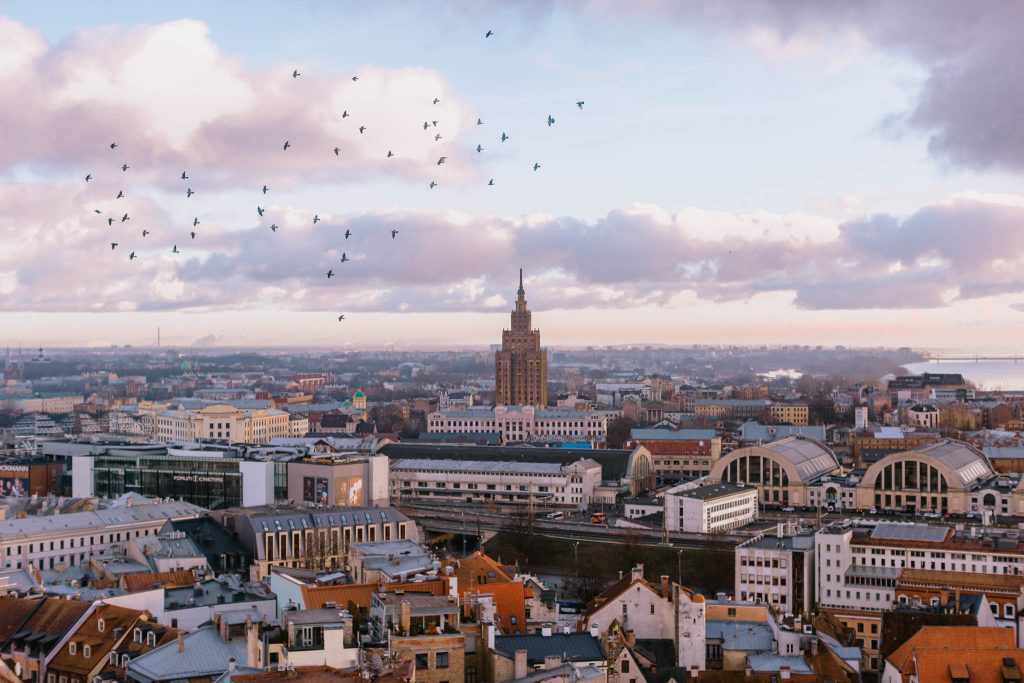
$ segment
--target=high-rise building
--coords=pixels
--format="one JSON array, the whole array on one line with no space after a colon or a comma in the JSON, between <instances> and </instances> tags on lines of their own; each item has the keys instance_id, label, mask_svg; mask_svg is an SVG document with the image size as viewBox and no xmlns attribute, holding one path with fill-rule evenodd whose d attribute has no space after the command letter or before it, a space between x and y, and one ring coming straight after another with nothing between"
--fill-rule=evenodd
<instances>
[{"instance_id":1,"label":"high-rise building","mask_svg":"<svg viewBox=\"0 0 1024 683\"><path fill-rule=\"evenodd\" d=\"M511 314L511 329L502 331L502 348L495 355L496 385L495 403L505 405L547 405L547 355L540 345L540 332L531 328L531 314L527 307L522 279L522 272L520 268L520 280L515 309Z\"/></svg>"}]
</instances>

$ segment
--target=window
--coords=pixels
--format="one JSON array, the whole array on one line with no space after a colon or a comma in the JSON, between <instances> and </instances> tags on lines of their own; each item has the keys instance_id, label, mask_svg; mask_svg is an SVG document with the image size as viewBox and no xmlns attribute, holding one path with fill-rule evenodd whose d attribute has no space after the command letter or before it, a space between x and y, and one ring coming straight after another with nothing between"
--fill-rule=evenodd
<instances>
[{"instance_id":1,"label":"window","mask_svg":"<svg viewBox=\"0 0 1024 683\"><path fill-rule=\"evenodd\" d=\"M621 673L629 673L630 662L628 659L624 659L621 663Z\"/></svg>"},{"instance_id":2,"label":"window","mask_svg":"<svg viewBox=\"0 0 1024 683\"><path fill-rule=\"evenodd\" d=\"M149 631L147 635L146 641L148 646L152 647L156 647L156 633L153 631Z\"/></svg>"},{"instance_id":3,"label":"window","mask_svg":"<svg viewBox=\"0 0 1024 683\"><path fill-rule=\"evenodd\" d=\"M99 618L97 624L97 628L100 633L104 632L105 628L105 621L103 618Z\"/></svg>"},{"instance_id":4,"label":"window","mask_svg":"<svg viewBox=\"0 0 1024 683\"><path fill-rule=\"evenodd\" d=\"M83 653L83 657L88 660L91 656L91 646L87 644L85 644L82 649Z\"/></svg>"},{"instance_id":5,"label":"window","mask_svg":"<svg viewBox=\"0 0 1024 683\"><path fill-rule=\"evenodd\" d=\"M447 651L440 651L435 654L435 668L448 668L449 664L449 655Z\"/></svg>"},{"instance_id":6,"label":"window","mask_svg":"<svg viewBox=\"0 0 1024 683\"><path fill-rule=\"evenodd\" d=\"M517 615L511 615L510 618L510 622L513 626L517 624Z\"/></svg>"},{"instance_id":7,"label":"window","mask_svg":"<svg viewBox=\"0 0 1024 683\"><path fill-rule=\"evenodd\" d=\"M77 654L77 646L75 642L70 642L68 646L68 650L69 654L73 656Z\"/></svg>"},{"instance_id":8,"label":"window","mask_svg":"<svg viewBox=\"0 0 1024 683\"><path fill-rule=\"evenodd\" d=\"M625 601L622 605L622 613L624 616L627 615L628 605Z\"/></svg>"},{"instance_id":9,"label":"window","mask_svg":"<svg viewBox=\"0 0 1024 683\"><path fill-rule=\"evenodd\" d=\"M135 643L142 643L142 630L139 628L135 628L133 634L133 639Z\"/></svg>"},{"instance_id":10,"label":"window","mask_svg":"<svg viewBox=\"0 0 1024 683\"><path fill-rule=\"evenodd\" d=\"M429 668L429 653L417 653L415 656L415 664L416 670L425 670Z\"/></svg>"}]
</instances>

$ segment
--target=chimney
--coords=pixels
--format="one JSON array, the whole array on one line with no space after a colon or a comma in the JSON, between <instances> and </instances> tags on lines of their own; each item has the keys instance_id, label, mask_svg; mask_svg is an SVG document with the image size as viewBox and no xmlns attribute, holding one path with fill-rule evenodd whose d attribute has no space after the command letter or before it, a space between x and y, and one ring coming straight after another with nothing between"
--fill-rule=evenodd
<instances>
[{"instance_id":1,"label":"chimney","mask_svg":"<svg viewBox=\"0 0 1024 683\"><path fill-rule=\"evenodd\" d=\"M642 563L638 563L632 570L632 580L635 581L639 579L643 579L644 571L644 566Z\"/></svg>"},{"instance_id":2,"label":"chimney","mask_svg":"<svg viewBox=\"0 0 1024 683\"><path fill-rule=\"evenodd\" d=\"M813 656L817 656L819 649L819 642L817 637L811 637L809 640L810 650L810 654Z\"/></svg>"},{"instance_id":3,"label":"chimney","mask_svg":"<svg viewBox=\"0 0 1024 683\"><path fill-rule=\"evenodd\" d=\"M630 629L625 632L625 641L627 645L631 646L635 645L635 634L634 630Z\"/></svg>"},{"instance_id":4,"label":"chimney","mask_svg":"<svg viewBox=\"0 0 1024 683\"><path fill-rule=\"evenodd\" d=\"M940 609L945 610L949 601L949 588L943 587L940 591L939 601Z\"/></svg>"},{"instance_id":5,"label":"chimney","mask_svg":"<svg viewBox=\"0 0 1024 683\"><path fill-rule=\"evenodd\" d=\"M791 680L791 670L789 665L781 665L779 671L779 676L780 680Z\"/></svg>"},{"instance_id":6,"label":"chimney","mask_svg":"<svg viewBox=\"0 0 1024 683\"><path fill-rule=\"evenodd\" d=\"M595 638L600 638L600 627L596 622L592 622L590 626L589 631L590 635Z\"/></svg>"},{"instance_id":7,"label":"chimney","mask_svg":"<svg viewBox=\"0 0 1024 683\"><path fill-rule=\"evenodd\" d=\"M553 669L559 667L562 663L562 658L558 655L546 655L544 663L544 669L547 670Z\"/></svg>"},{"instance_id":8,"label":"chimney","mask_svg":"<svg viewBox=\"0 0 1024 683\"><path fill-rule=\"evenodd\" d=\"M691 666L689 671L690 675L690 679L695 681L699 678L700 674L700 670L698 665L695 664Z\"/></svg>"},{"instance_id":9,"label":"chimney","mask_svg":"<svg viewBox=\"0 0 1024 683\"><path fill-rule=\"evenodd\" d=\"M184 632L179 629L177 636L177 650L179 654L183 653L184 649Z\"/></svg>"},{"instance_id":10,"label":"chimney","mask_svg":"<svg viewBox=\"0 0 1024 683\"><path fill-rule=\"evenodd\" d=\"M405 600L403 600L400 605L400 609L399 626L404 634L409 635L411 623L411 608L409 602Z\"/></svg>"},{"instance_id":11,"label":"chimney","mask_svg":"<svg viewBox=\"0 0 1024 683\"><path fill-rule=\"evenodd\" d=\"M780 521L777 525L776 535L778 539L782 539L785 534L785 529L784 531L785 523Z\"/></svg>"},{"instance_id":12,"label":"chimney","mask_svg":"<svg viewBox=\"0 0 1024 683\"><path fill-rule=\"evenodd\" d=\"M526 649L519 649L515 651L514 660L513 677L517 679L525 677L527 675L528 667L528 654Z\"/></svg>"},{"instance_id":13,"label":"chimney","mask_svg":"<svg viewBox=\"0 0 1024 683\"><path fill-rule=\"evenodd\" d=\"M751 665L748 663L745 668L745 677L747 680L751 680L753 676L753 671Z\"/></svg>"},{"instance_id":14,"label":"chimney","mask_svg":"<svg viewBox=\"0 0 1024 683\"><path fill-rule=\"evenodd\" d=\"M552 628L550 623L544 623L541 628L541 635L544 637L550 637L552 634Z\"/></svg>"},{"instance_id":15,"label":"chimney","mask_svg":"<svg viewBox=\"0 0 1024 683\"><path fill-rule=\"evenodd\" d=\"M235 657L230 657L228 660L228 672L235 672L237 667L236 666L236 661Z\"/></svg>"},{"instance_id":16,"label":"chimney","mask_svg":"<svg viewBox=\"0 0 1024 683\"><path fill-rule=\"evenodd\" d=\"M484 625L486 631L487 645L489 649L493 650L495 647L495 635L496 629L492 622Z\"/></svg>"},{"instance_id":17,"label":"chimney","mask_svg":"<svg viewBox=\"0 0 1024 683\"><path fill-rule=\"evenodd\" d=\"M660 575L661 583L661 596L666 599L669 598L669 577L666 575Z\"/></svg>"}]
</instances>

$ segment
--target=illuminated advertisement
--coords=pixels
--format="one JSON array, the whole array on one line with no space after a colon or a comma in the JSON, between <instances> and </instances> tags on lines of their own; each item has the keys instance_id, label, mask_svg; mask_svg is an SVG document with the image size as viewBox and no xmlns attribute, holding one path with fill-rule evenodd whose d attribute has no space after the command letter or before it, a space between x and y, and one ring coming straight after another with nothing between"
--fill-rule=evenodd
<instances>
[{"instance_id":1,"label":"illuminated advertisement","mask_svg":"<svg viewBox=\"0 0 1024 683\"><path fill-rule=\"evenodd\" d=\"M335 504L344 506L361 507L364 505L364 489L363 478L359 476L344 477L336 478L334 486L335 494Z\"/></svg>"},{"instance_id":2,"label":"illuminated advertisement","mask_svg":"<svg viewBox=\"0 0 1024 683\"><path fill-rule=\"evenodd\" d=\"M29 491L29 470L26 466L10 465L0 465L0 497L16 497L27 496Z\"/></svg>"},{"instance_id":3,"label":"illuminated advertisement","mask_svg":"<svg viewBox=\"0 0 1024 683\"><path fill-rule=\"evenodd\" d=\"M303 477L303 498L304 502L310 502L319 505L328 505L328 481L326 478L312 477Z\"/></svg>"}]
</instances>

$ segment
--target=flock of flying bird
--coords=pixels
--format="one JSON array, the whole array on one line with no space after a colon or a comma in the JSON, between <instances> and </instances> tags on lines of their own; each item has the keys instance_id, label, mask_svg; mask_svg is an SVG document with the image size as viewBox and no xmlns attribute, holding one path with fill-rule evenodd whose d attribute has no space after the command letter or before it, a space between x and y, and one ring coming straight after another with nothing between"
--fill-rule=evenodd
<instances>
[{"instance_id":1,"label":"flock of flying bird","mask_svg":"<svg viewBox=\"0 0 1024 683\"><path fill-rule=\"evenodd\" d=\"M197 228L201 223L197 215L192 221L188 234L191 240L195 240L198 235ZM423 121L423 130L437 127L439 120ZM187 200L197 193L186 183L185 195ZM257 204L257 216L262 218L267 210ZM546 121L548 127L554 126L556 119L549 114ZM132 220L126 211L120 218L120 224ZM502 144L511 137L503 130L499 139ZM111 227L118 220L114 217L106 217L107 226ZM440 156L435 165L440 166L447 162L447 156ZM290 140L286 140L282 148L285 153L292 147ZM343 250L340 260L342 264L351 261ZM326 273L327 280L335 277L334 269L330 268ZM179 180L188 181L191 177L183 170ZM132 167L123 162L119 168L125 173ZM268 227L274 234L280 228L275 222ZM335 156L341 156L342 149L336 146L332 150ZM135 251L130 251L128 258L131 262L138 257ZM392 239L396 239L399 231L392 227L390 234ZM125 199L123 188L116 194L115 199ZM145 238L151 234L150 230L143 228L140 235ZM176 242L170 251L174 254L181 254ZM351 229L345 229L344 239L348 240L352 235ZM291 75L294 80L302 75L296 68ZM437 181L431 180L428 186L431 190L439 185ZM357 130L362 135L367 129L366 125L360 125ZM347 119L350 115L347 109L340 114L342 119ZM480 154L485 149L478 143L474 150ZM585 102L581 100L574 103L582 111ZM93 176L90 172L85 177L86 184L93 180ZM260 190L264 196L270 189L264 184ZM110 242L111 250L117 250L119 242ZM109 144L111 151L119 147L117 141ZM315 213L312 222L315 226L321 219ZM439 142L443 137L438 133L434 135L434 142ZM534 173L542 167L536 162L532 166ZM495 34L489 29L483 37L489 38ZM389 149L386 154L386 158L391 158L396 155ZM495 186L494 178L489 178L487 186ZM479 118L475 121L478 126L484 125L483 119ZM352 75L351 82L359 81L359 75ZM435 97L432 101L433 106L439 104L440 99ZM339 322L345 320L345 314L340 314L337 318ZM95 214L102 214L101 209L93 209Z\"/></svg>"}]
</instances>

